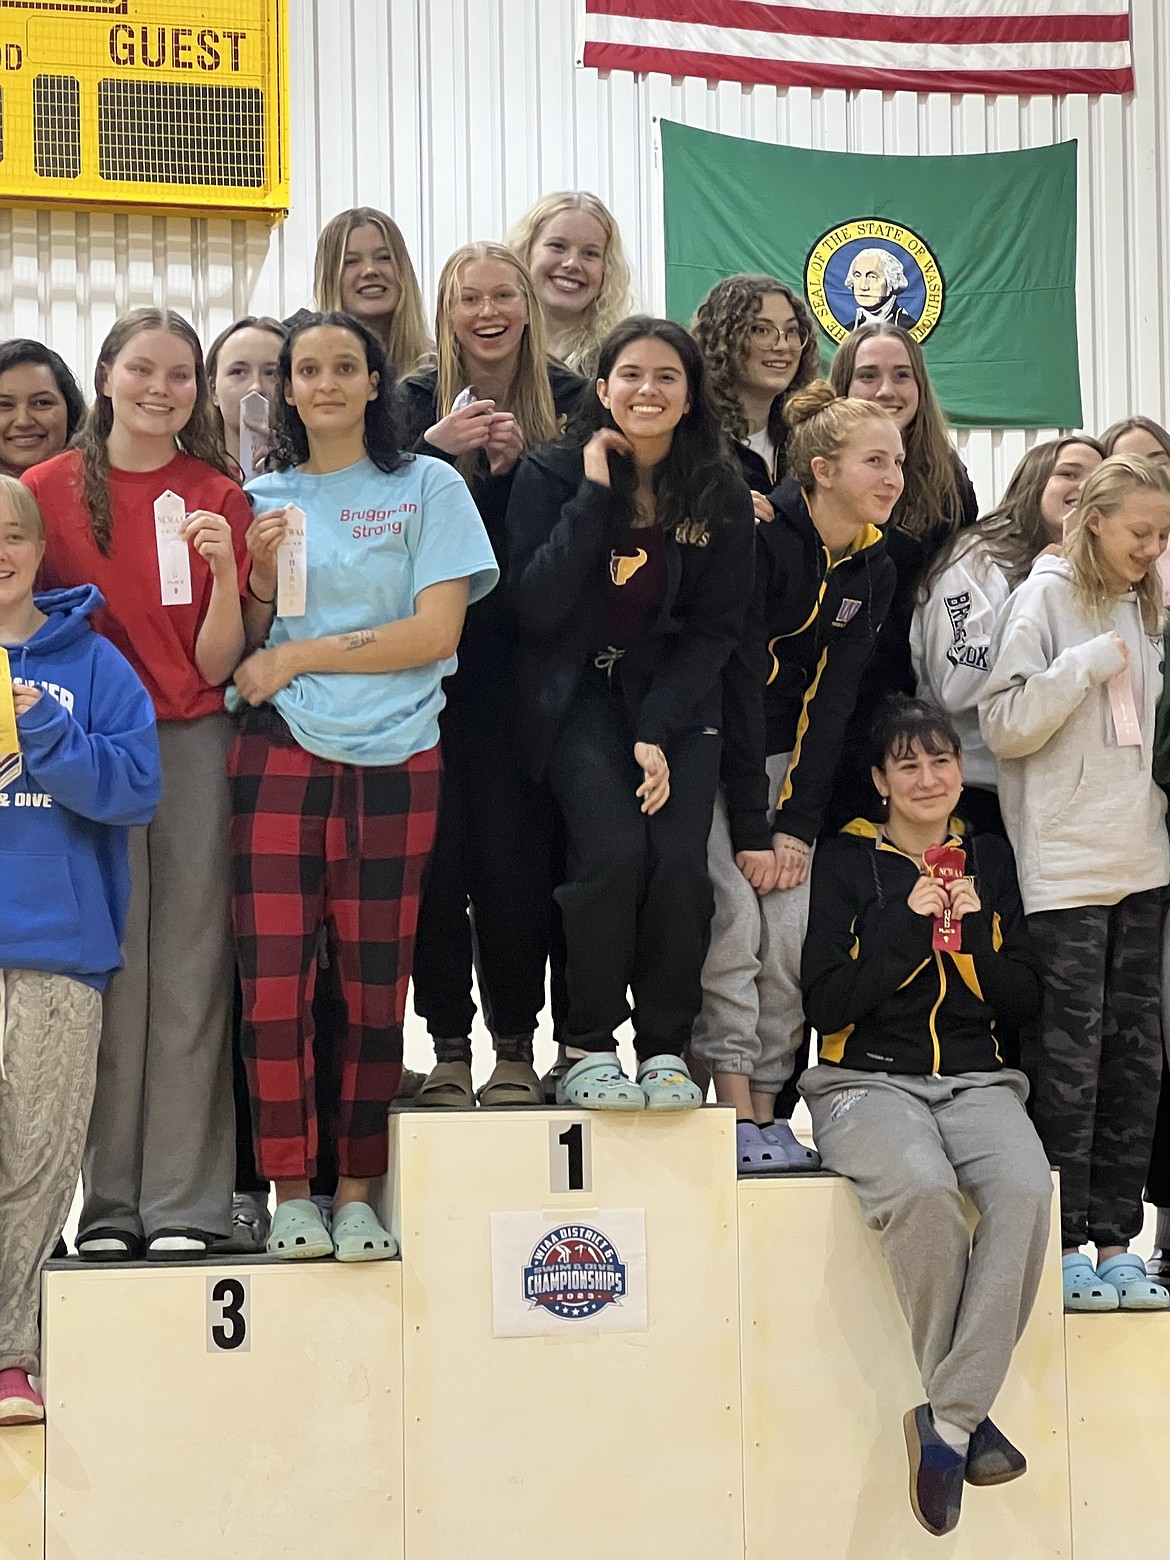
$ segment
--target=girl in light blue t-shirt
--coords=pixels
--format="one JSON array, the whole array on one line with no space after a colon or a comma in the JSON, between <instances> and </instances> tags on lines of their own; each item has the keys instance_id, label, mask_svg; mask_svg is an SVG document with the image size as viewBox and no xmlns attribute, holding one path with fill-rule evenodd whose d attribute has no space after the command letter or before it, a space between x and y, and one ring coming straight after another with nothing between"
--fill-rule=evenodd
<instances>
[{"instance_id":1,"label":"girl in light blue t-shirt","mask_svg":"<svg viewBox=\"0 0 1170 1560\"><path fill-rule=\"evenodd\" d=\"M439 783L438 717L467 606L491 591L498 573L489 540L462 477L443 462L402 452L391 415L392 370L375 338L350 315L330 312L299 320L281 352L269 473L247 485L257 515L249 534L251 594L272 612L266 643L238 667L233 698L245 710L229 768L232 785L233 914L243 989L244 1031L258 1169L275 1182L277 1205L267 1249L278 1256L375 1260L394 1255L395 1244L369 1205L370 1182L387 1170L386 1115L402 1074L402 1029L423 870L434 835ZM331 1231L309 1195L317 1148L311 1013L316 947L328 924L350 1022L339 1053L338 1181ZM304 611L282 611L276 581L294 578L290 505L304 513Z\"/></svg>"}]
</instances>

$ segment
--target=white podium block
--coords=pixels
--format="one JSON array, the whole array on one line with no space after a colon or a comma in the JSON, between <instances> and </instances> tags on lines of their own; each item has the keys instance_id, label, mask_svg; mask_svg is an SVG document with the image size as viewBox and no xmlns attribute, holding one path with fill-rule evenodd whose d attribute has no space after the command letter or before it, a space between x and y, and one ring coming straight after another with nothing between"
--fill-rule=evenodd
<instances>
[{"instance_id":1,"label":"white podium block","mask_svg":"<svg viewBox=\"0 0 1170 1560\"><path fill-rule=\"evenodd\" d=\"M46 1560L320 1560L322 1553L365 1560L402 1560L401 1274L397 1262L355 1265L242 1261L220 1265L76 1267L47 1270L43 1290L46 1351Z\"/></svg>"},{"instance_id":2,"label":"white podium block","mask_svg":"<svg viewBox=\"0 0 1170 1560\"><path fill-rule=\"evenodd\" d=\"M44 1482L45 1432L42 1426L0 1428L0 1560L42 1560L44 1549Z\"/></svg>"},{"instance_id":3,"label":"white podium block","mask_svg":"<svg viewBox=\"0 0 1170 1560\"><path fill-rule=\"evenodd\" d=\"M1170 1398L1170 1316L1164 1314L1112 1313L1066 1317L1066 1339L1074 1544L1076 1560L1115 1560L1127 1554L1161 1554L1167 1541L1162 1482L1170 1465L1170 1425L1165 1408Z\"/></svg>"},{"instance_id":4,"label":"white podium block","mask_svg":"<svg viewBox=\"0 0 1170 1560\"><path fill-rule=\"evenodd\" d=\"M410 1560L596 1560L599 1552L626 1560L743 1560L743 1533L733 1113L709 1110L662 1117L535 1110L392 1114L388 1203L403 1249L406 1548ZM582 1247L593 1251L601 1276L556 1295L558 1261L575 1262ZM591 1314L593 1293L620 1266L626 1297ZM609 1331L639 1323L638 1231L645 1229L645 1330ZM533 1336L499 1336L497 1325L523 1327L525 1317L552 1330ZM540 1241L541 1233L565 1232L563 1241Z\"/></svg>"},{"instance_id":5,"label":"white podium block","mask_svg":"<svg viewBox=\"0 0 1170 1560\"><path fill-rule=\"evenodd\" d=\"M905 1325L877 1239L864 1228L849 1183L826 1175L744 1180L739 1189L746 1536L746 1560L775 1560L777 1553L815 1555L818 1560L901 1560L942 1555L954 1560L1069 1560L1071 1545L1061 1282L1057 1232L1035 1311L1016 1352L1013 1369L994 1411L995 1421L1029 1458L1028 1476L1003 1488L966 1490L958 1530L940 1540L921 1529L910 1510L902 1415L925 1399Z\"/></svg>"}]
</instances>

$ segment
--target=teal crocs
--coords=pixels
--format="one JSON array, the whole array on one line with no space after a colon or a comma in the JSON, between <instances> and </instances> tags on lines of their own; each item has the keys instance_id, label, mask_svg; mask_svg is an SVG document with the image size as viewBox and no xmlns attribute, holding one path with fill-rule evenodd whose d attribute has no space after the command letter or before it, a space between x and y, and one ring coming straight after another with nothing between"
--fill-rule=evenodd
<instances>
[{"instance_id":1,"label":"teal crocs","mask_svg":"<svg viewBox=\"0 0 1170 1560\"><path fill-rule=\"evenodd\" d=\"M592 1053L574 1062L557 1082L556 1097L558 1105L597 1110L634 1111L645 1109L646 1098L642 1088L630 1081L623 1072L617 1053Z\"/></svg>"},{"instance_id":2,"label":"teal crocs","mask_svg":"<svg viewBox=\"0 0 1170 1560\"><path fill-rule=\"evenodd\" d=\"M1119 1305L1118 1290L1094 1270L1087 1257L1080 1251L1063 1256L1063 1299L1065 1312L1078 1312L1082 1313L1116 1311Z\"/></svg>"},{"instance_id":3,"label":"teal crocs","mask_svg":"<svg viewBox=\"0 0 1170 1560\"><path fill-rule=\"evenodd\" d=\"M1170 1310L1170 1290L1149 1278L1143 1260L1131 1253L1125 1252L1097 1265L1097 1281L1113 1287L1119 1297L1119 1310L1130 1311Z\"/></svg>"},{"instance_id":4,"label":"teal crocs","mask_svg":"<svg viewBox=\"0 0 1170 1560\"><path fill-rule=\"evenodd\" d=\"M394 1238L382 1225L371 1207L363 1202L346 1203L334 1216L332 1223L333 1240L337 1261L352 1262L388 1260L398 1255L398 1245Z\"/></svg>"},{"instance_id":5,"label":"teal crocs","mask_svg":"<svg viewBox=\"0 0 1170 1560\"><path fill-rule=\"evenodd\" d=\"M646 1109L654 1111L682 1111L700 1108L703 1103L703 1094L692 1080L681 1056L661 1053L641 1063L637 1073L637 1081L645 1097Z\"/></svg>"},{"instance_id":6,"label":"teal crocs","mask_svg":"<svg viewBox=\"0 0 1170 1560\"><path fill-rule=\"evenodd\" d=\"M266 1249L269 1254L285 1259L306 1260L333 1256L334 1245L318 1207L309 1199L293 1199L277 1205L266 1243Z\"/></svg>"}]
</instances>

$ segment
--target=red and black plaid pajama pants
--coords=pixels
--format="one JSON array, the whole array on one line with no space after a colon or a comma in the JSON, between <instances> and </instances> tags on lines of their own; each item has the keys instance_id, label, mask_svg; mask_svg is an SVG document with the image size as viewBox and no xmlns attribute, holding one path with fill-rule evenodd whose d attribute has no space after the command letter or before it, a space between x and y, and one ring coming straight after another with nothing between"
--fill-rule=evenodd
<instances>
[{"instance_id":1,"label":"red and black plaid pajama pants","mask_svg":"<svg viewBox=\"0 0 1170 1560\"><path fill-rule=\"evenodd\" d=\"M360 1178L381 1176L387 1169L386 1117L401 1080L404 1020L423 870L434 839L441 763L437 747L394 767L361 767L323 760L301 748L278 713L268 707L248 713L230 756L233 918L243 995L242 1048L250 1086L257 1168L265 1179L301 1179L315 1173L318 1135L315 1101L312 1006L320 929L328 925L349 1020L339 1060L340 1094L337 1140L340 1174Z\"/></svg>"}]
</instances>

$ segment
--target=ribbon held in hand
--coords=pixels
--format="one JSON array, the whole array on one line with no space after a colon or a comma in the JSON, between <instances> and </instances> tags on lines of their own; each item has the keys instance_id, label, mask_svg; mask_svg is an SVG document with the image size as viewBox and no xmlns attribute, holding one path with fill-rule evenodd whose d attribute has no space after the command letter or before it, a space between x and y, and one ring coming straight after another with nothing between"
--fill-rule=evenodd
<instances>
[{"instance_id":1,"label":"ribbon held in hand","mask_svg":"<svg viewBox=\"0 0 1170 1560\"><path fill-rule=\"evenodd\" d=\"M941 882L945 885L964 876L966 869L966 852L957 846L942 845L929 847L923 854L924 868L928 876ZM932 948L936 951L958 952L962 942L961 922L953 919L949 905L943 914L934 918L933 927Z\"/></svg>"}]
</instances>

